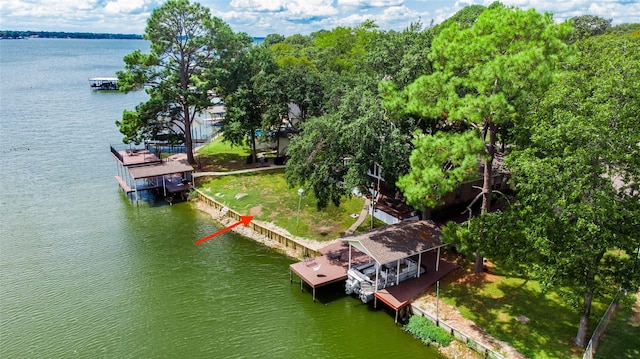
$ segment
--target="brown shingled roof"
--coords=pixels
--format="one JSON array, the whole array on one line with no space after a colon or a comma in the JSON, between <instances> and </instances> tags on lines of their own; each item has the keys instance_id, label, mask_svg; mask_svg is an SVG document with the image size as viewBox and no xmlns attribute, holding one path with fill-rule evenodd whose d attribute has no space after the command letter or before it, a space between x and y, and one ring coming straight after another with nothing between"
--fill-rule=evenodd
<instances>
[{"instance_id":1,"label":"brown shingled roof","mask_svg":"<svg viewBox=\"0 0 640 359\"><path fill-rule=\"evenodd\" d=\"M379 228L351 236L345 237L341 239L365 253L381 264L392 262L440 247L446 245L440 241L441 230L431 221L407 221Z\"/></svg>"}]
</instances>

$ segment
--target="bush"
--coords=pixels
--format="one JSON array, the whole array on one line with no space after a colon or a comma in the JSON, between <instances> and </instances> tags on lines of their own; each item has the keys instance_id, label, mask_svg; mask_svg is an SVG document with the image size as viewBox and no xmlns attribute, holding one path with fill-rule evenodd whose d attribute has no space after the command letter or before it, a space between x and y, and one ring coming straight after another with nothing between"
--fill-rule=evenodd
<instances>
[{"instance_id":1,"label":"bush","mask_svg":"<svg viewBox=\"0 0 640 359\"><path fill-rule=\"evenodd\" d=\"M444 347L448 346L453 338L448 332L437 326L425 317L415 315L410 317L409 322L404 326L404 330L410 333L415 337L421 339L424 343L428 345L435 342Z\"/></svg>"}]
</instances>

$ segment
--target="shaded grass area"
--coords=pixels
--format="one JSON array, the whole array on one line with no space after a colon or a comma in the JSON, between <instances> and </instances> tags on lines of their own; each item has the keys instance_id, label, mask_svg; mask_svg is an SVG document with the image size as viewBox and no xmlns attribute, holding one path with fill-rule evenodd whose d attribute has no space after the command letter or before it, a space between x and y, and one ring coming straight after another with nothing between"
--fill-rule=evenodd
<instances>
[{"instance_id":1,"label":"shaded grass area","mask_svg":"<svg viewBox=\"0 0 640 359\"><path fill-rule=\"evenodd\" d=\"M640 312L634 313L633 306L636 302L637 298L631 293L621 298L620 302L621 306L615 314L605 333L601 338L596 353L595 358L600 359L625 359L640 358Z\"/></svg>"},{"instance_id":2,"label":"shaded grass area","mask_svg":"<svg viewBox=\"0 0 640 359\"><path fill-rule=\"evenodd\" d=\"M473 320L478 327L482 328L489 334L511 345L528 358L582 358L585 349L577 347L573 341L578 329L579 317L575 308L569 305L565 299L555 291L544 292L539 282L525 278L500 274L491 274L487 273L473 274L467 272L462 274L457 278L449 278L440 291L440 297L445 303L456 306L464 317ZM606 309L609 298L600 298L600 302L594 300L589 330L593 331L599 319Z\"/></svg>"},{"instance_id":3,"label":"shaded grass area","mask_svg":"<svg viewBox=\"0 0 640 359\"><path fill-rule=\"evenodd\" d=\"M209 177L199 184L199 188L212 197L243 215L252 215L258 220L272 223L298 236L318 240L332 240L341 236L356 220L351 214L359 214L364 204L364 199L355 197L345 197L340 207L336 207L332 204L322 211L316 210L316 199L310 191L305 192L302 196L298 195L297 188L289 188L284 178L284 168L270 171L214 177ZM370 224L370 220L363 223L363 228ZM298 218L298 205L300 205L300 210Z\"/></svg>"},{"instance_id":4,"label":"shaded grass area","mask_svg":"<svg viewBox=\"0 0 640 359\"><path fill-rule=\"evenodd\" d=\"M198 150L198 159L201 172L202 171L211 171L224 172L238 170L247 168L247 159L251 152L249 146L234 146L229 143L224 141L222 136L219 136L218 138L210 142Z\"/></svg>"}]
</instances>

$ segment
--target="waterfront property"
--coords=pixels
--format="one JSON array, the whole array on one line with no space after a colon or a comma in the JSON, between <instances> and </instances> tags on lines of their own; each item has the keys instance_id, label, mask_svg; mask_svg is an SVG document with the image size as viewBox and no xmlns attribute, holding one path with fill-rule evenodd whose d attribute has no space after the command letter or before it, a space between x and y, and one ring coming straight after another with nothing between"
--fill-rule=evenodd
<instances>
[{"instance_id":1,"label":"waterfront property","mask_svg":"<svg viewBox=\"0 0 640 359\"><path fill-rule=\"evenodd\" d=\"M133 199L137 203L139 199L139 192L144 191L154 191L171 203L175 200L177 196L184 198L187 192L192 189L192 175L193 167L183 160L173 160L169 158L165 160L159 159L156 155L145 149L136 149L118 150L111 145L111 153L116 161L118 174L114 177L124 192L128 194L133 194Z\"/></svg>"},{"instance_id":2,"label":"waterfront property","mask_svg":"<svg viewBox=\"0 0 640 359\"><path fill-rule=\"evenodd\" d=\"M440 251L445 244L439 240L441 233L438 227L431 221L408 221L375 229L355 235L345 237L319 250L323 255L290 265L290 271L298 276L312 288L314 301L316 288L345 280L345 292L352 293L357 281L360 298L364 295L366 303L370 299L380 300L395 311L397 323L399 311L409 305L412 300L443 277L458 267L455 263L446 262L440 258Z\"/></svg>"}]
</instances>

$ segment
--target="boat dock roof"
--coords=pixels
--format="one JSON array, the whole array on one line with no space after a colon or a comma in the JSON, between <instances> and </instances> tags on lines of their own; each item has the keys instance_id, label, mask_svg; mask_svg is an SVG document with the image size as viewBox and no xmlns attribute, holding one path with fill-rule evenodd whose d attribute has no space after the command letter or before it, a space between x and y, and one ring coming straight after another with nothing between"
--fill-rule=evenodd
<instances>
[{"instance_id":1,"label":"boat dock roof","mask_svg":"<svg viewBox=\"0 0 640 359\"><path fill-rule=\"evenodd\" d=\"M116 81L119 79L116 77L93 77L88 79L90 80L88 81Z\"/></svg>"},{"instance_id":2,"label":"boat dock roof","mask_svg":"<svg viewBox=\"0 0 640 359\"><path fill-rule=\"evenodd\" d=\"M374 260L382 264L392 262L404 258L421 256L421 266L426 269L425 273L416 278L406 280L397 285L376 291L373 296L378 299L396 311L396 322L399 310L411 303L414 299L428 288L452 271L459 267L457 264L440 259L440 250L445 244L439 240L441 233L440 229L431 221L407 221L342 238L320 249L322 256L309 259L290 265L290 270L297 275L312 288L315 302L315 288L346 280L349 267Z\"/></svg>"},{"instance_id":3,"label":"boat dock roof","mask_svg":"<svg viewBox=\"0 0 640 359\"><path fill-rule=\"evenodd\" d=\"M193 167L185 161L177 160L179 161L163 161L143 166L130 167L129 172L134 180L137 179L156 177L167 175L193 171Z\"/></svg>"},{"instance_id":4,"label":"boat dock roof","mask_svg":"<svg viewBox=\"0 0 640 359\"><path fill-rule=\"evenodd\" d=\"M445 244L440 241L441 231L432 221L407 221L371 230L354 235L341 238L341 240L348 243L367 255L380 264L384 264L443 247Z\"/></svg>"}]
</instances>

